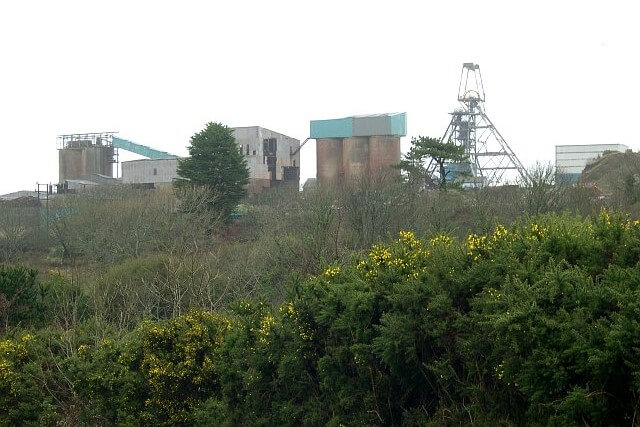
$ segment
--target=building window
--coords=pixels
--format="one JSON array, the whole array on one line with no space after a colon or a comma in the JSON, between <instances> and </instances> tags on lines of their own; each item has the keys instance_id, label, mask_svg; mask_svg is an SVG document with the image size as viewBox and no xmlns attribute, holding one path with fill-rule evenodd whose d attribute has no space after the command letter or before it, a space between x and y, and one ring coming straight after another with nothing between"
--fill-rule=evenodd
<instances>
[{"instance_id":1,"label":"building window","mask_svg":"<svg viewBox=\"0 0 640 427\"><path fill-rule=\"evenodd\" d=\"M246 155L249 155L249 144L246 144Z\"/></svg>"},{"instance_id":2,"label":"building window","mask_svg":"<svg viewBox=\"0 0 640 427\"><path fill-rule=\"evenodd\" d=\"M157 168L154 168L153 171L153 175L156 176L157 174Z\"/></svg>"},{"instance_id":3,"label":"building window","mask_svg":"<svg viewBox=\"0 0 640 427\"><path fill-rule=\"evenodd\" d=\"M256 150L253 150L252 154L255 155L256 155Z\"/></svg>"},{"instance_id":4,"label":"building window","mask_svg":"<svg viewBox=\"0 0 640 427\"><path fill-rule=\"evenodd\" d=\"M294 158L293 163L293 167L296 167L296 161Z\"/></svg>"}]
</instances>

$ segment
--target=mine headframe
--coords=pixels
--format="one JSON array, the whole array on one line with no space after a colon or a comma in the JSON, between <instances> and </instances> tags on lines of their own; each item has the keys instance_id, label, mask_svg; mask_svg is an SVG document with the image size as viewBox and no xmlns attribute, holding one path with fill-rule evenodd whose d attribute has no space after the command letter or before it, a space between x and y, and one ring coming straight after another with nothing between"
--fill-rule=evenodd
<instances>
[{"instance_id":1,"label":"mine headframe","mask_svg":"<svg viewBox=\"0 0 640 427\"><path fill-rule=\"evenodd\" d=\"M492 186L515 182L520 179L527 180L527 172L507 142L487 115L484 108L485 98L485 93L479 65L472 63L463 63L458 93L458 100L461 106L452 113L450 123L439 142L463 147L468 160L458 163L449 163L445 169L447 182L460 182L465 186ZM431 176L439 174L438 169L433 161L428 164L427 171Z\"/></svg>"}]
</instances>

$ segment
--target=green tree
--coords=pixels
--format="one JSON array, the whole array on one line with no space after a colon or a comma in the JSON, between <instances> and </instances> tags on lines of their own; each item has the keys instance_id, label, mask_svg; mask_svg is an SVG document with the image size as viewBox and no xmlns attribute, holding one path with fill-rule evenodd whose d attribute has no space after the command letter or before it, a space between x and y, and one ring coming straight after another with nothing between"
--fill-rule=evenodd
<instances>
[{"instance_id":1,"label":"green tree","mask_svg":"<svg viewBox=\"0 0 640 427\"><path fill-rule=\"evenodd\" d=\"M464 162L468 158L464 151L464 147L449 143L441 143L438 139L424 136L412 137L410 151L404 157L400 164L401 169L408 171L410 181L426 185L430 185L434 177L428 176L428 172L424 165L428 161L434 162L437 167L438 174L437 178L439 187L443 190L446 186L446 178L445 163L451 163Z\"/></svg>"},{"instance_id":2,"label":"green tree","mask_svg":"<svg viewBox=\"0 0 640 427\"><path fill-rule=\"evenodd\" d=\"M227 219L238 203L246 194L245 187L248 183L249 173L246 163L236 144L231 128L219 123L208 123L204 129L191 137L190 145L188 149L190 156L179 161L177 172L179 177L176 181L177 187L189 185L207 187L215 194L215 200L209 205L213 210L222 213Z\"/></svg>"}]
</instances>

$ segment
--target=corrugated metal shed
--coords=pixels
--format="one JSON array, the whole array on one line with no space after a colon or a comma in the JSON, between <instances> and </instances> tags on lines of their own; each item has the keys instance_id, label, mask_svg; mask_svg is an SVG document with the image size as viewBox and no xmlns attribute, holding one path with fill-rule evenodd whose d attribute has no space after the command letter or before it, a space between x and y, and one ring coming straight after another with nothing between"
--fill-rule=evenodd
<instances>
[{"instance_id":1,"label":"corrugated metal shed","mask_svg":"<svg viewBox=\"0 0 640 427\"><path fill-rule=\"evenodd\" d=\"M323 120L312 120L310 123L310 137L314 139L329 138L343 138L358 137L381 136L406 136L406 113L387 113L385 114L379 114L347 117L343 118Z\"/></svg>"}]
</instances>

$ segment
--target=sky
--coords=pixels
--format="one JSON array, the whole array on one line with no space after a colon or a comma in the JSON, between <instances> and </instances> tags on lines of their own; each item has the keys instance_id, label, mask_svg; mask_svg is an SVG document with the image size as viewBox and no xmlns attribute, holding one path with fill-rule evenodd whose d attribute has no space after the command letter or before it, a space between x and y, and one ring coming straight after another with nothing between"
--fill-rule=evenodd
<instances>
[{"instance_id":1,"label":"sky","mask_svg":"<svg viewBox=\"0 0 640 427\"><path fill-rule=\"evenodd\" d=\"M349 0L120 1L21 0L0 2L0 193L35 189L36 183L58 182L57 135L66 133L118 131L121 137L179 155L186 155L190 136L212 121L232 126L261 126L303 140L309 136L309 120L388 112L407 112L407 134L401 146L407 151L412 135L442 136L449 121L449 113L458 106L456 99L462 62L475 62L481 67L486 95L486 112L525 166L554 161L555 144L622 143L639 150L637 102L640 98L637 74L640 69L640 4L636 1L491 1L405 1ZM315 142L311 141L301 150L301 180L315 176ZM134 158L123 153L121 160Z\"/></svg>"}]
</instances>

